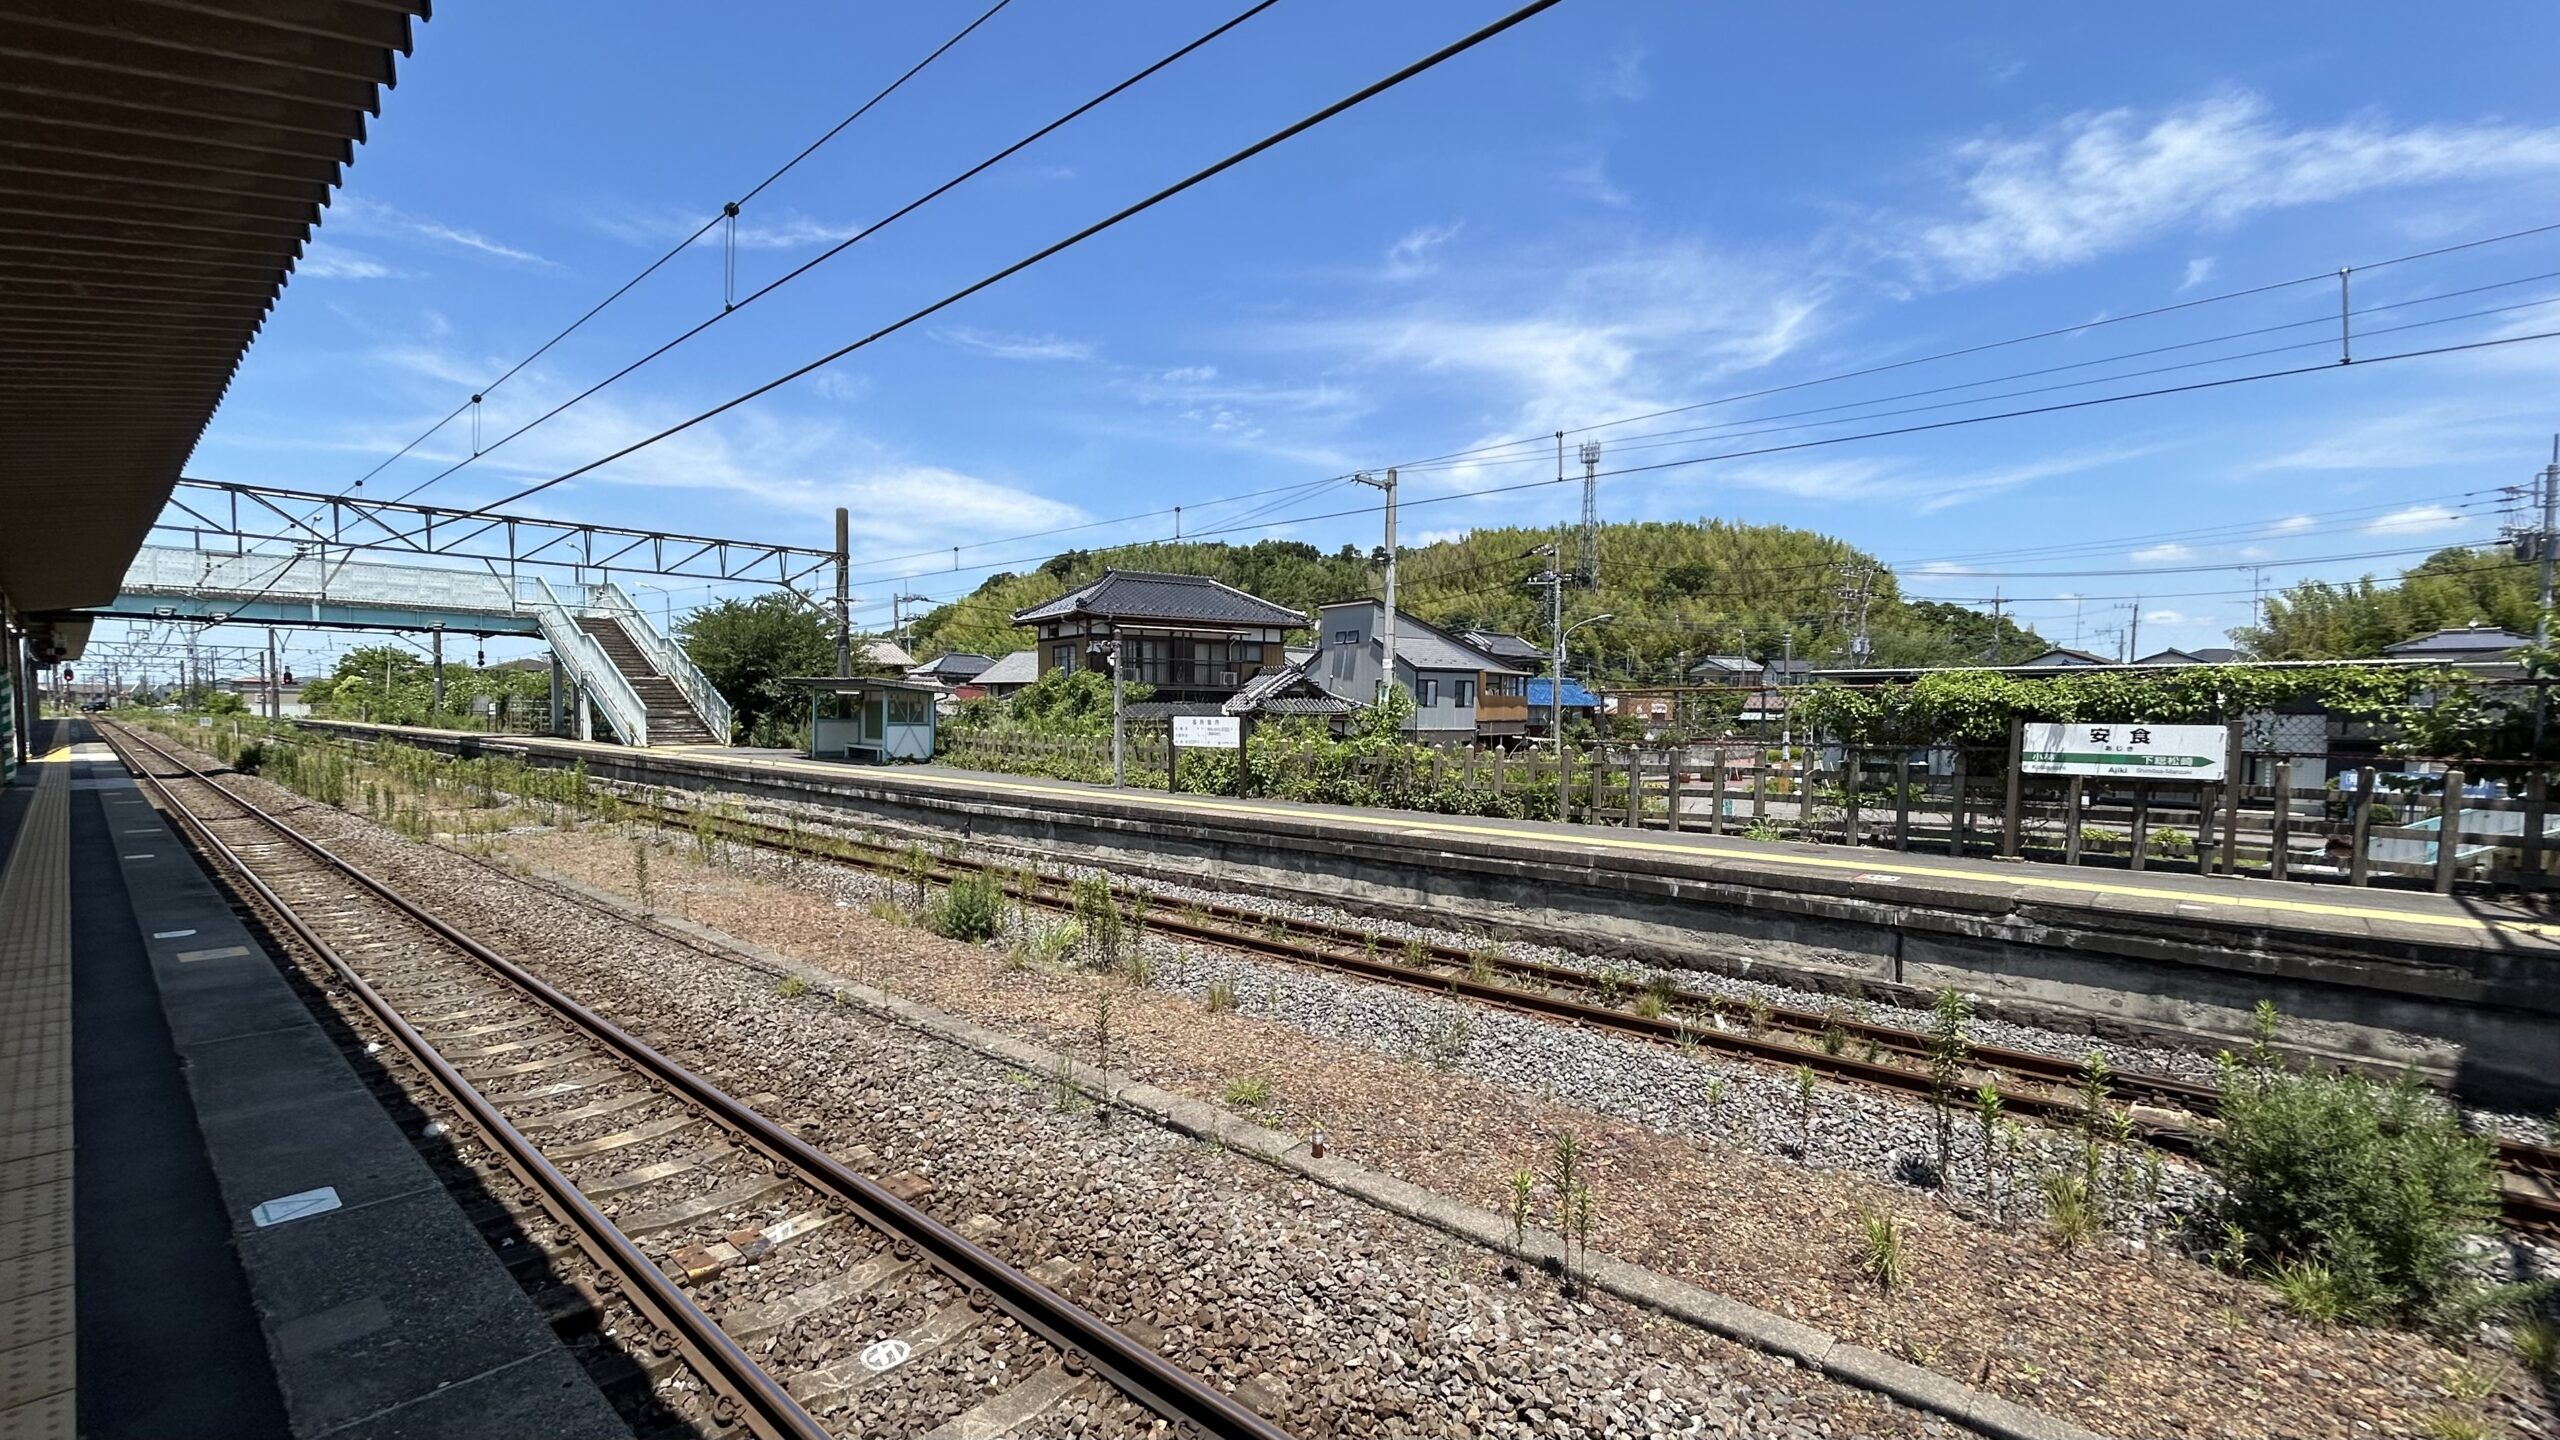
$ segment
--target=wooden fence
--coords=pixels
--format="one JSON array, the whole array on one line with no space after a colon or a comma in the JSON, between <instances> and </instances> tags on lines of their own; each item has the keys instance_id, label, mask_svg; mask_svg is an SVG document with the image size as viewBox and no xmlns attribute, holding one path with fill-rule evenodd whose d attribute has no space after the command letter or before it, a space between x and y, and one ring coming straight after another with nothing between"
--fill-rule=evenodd
<instances>
[{"instance_id":1,"label":"wooden fence","mask_svg":"<svg viewBox=\"0 0 2560 1440\"><path fill-rule=\"evenodd\" d=\"M1942 746L1840 750L1733 740L1667 749L1618 746L1568 751L1560 762L1552 749L1408 745L1326 764L1327 790L1313 794L1292 775L1248 775L1244 794L1622 826L1962 856L2001 856L2078 866L2451 890L2458 883L2551 887L2558 847L2548 842L2550 775L2543 767L2499 766L2491 776L2454 770L2433 793L2376 793L2376 767L2356 769L2353 783L2296 786L2293 757L2250 757L2268 782L2170 785L2018 775L2005 748ZM1108 781L1110 738L946 731L941 762L959 767ZM1134 787L1166 789L1169 735L1161 722L1130 726L1126 771ZM2498 785L2495 797L2460 793L2483 778Z\"/></svg>"}]
</instances>

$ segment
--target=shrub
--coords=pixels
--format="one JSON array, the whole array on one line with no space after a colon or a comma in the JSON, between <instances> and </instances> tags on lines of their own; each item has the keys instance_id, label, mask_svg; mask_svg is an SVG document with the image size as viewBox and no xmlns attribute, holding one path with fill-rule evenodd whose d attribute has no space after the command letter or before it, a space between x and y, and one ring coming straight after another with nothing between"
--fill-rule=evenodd
<instances>
[{"instance_id":1,"label":"shrub","mask_svg":"<svg viewBox=\"0 0 2560 1440\"><path fill-rule=\"evenodd\" d=\"M2327 1324L2334 1324L2347 1316L2352 1308L2352 1300L2336 1274L2316 1261L2295 1260L2281 1263L2270 1274L2269 1281L2287 1307L2303 1317Z\"/></svg>"},{"instance_id":2,"label":"shrub","mask_svg":"<svg viewBox=\"0 0 2560 1440\"><path fill-rule=\"evenodd\" d=\"M2189 834L2174 828L2164 827L2148 834L2145 847L2150 853L2166 857L2189 857L2195 853L2195 841Z\"/></svg>"},{"instance_id":3,"label":"shrub","mask_svg":"<svg viewBox=\"0 0 2560 1440\"><path fill-rule=\"evenodd\" d=\"M795 974L787 977L778 984L775 992L782 998L796 998L806 993L809 987L806 978Z\"/></svg>"},{"instance_id":4,"label":"shrub","mask_svg":"<svg viewBox=\"0 0 2560 1440\"><path fill-rule=\"evenodd\" d=\"M1876 1209L1862 1213L1856 1257L1860 1271L1888 1295L1904 1282L1907 1272L1907 1263L1903 1250L1904 1231L1900 1220L1888 1210Z\"/></svg>"},{"instance_id":5,"label":"shrub","mask_svg":"<svg viewBox=\"0 0 2560 1440\"><path fill-rule=\"evenodd\" d=\"M955 880L927 910L926 926L936 934L956 940L981 942L995 938L1004 928L1005 899L1001 887L991 875L977 872Z\"/></svg>"},{"instance_id":6,"label":"shrub","mask_svg":"<svg viewBox=\"0 0 2560 1440\"><path fill-rule=\"evenodd\" d=\"M1233 1081L1225 1089L1225 1099L1230 1106L1247 1109L1258 1108L1268 1103L1271 1096L1271 1088L1267 1079L1259 1076L1248 1076Z\"/></svg>"},{"instance_id":7,"label":"shrub","mask_svg":"<svg viewBox=\"0 0 2560 1440\"><path fill-rule=\"evenodd\" d=\"M2385 1087L2355 1074L2227 1067L2222 1090L2222 1127L2207 1149L2224 1187L2223 1218L2249 1236L2249 1259L2279 1276L2313 1264L2330 1275L2342 1319L2392 1318L2441 1325L2478 1313L2484 1286L2464 1261L2466 1243L2487 1231L2495 1213L2496 1183L2490 1144L2463 1132L2452 1115L2406 1078Z\"/></svg>"},{"instance_id":8,"label":"shrub","mask_svg":"<svg viewBox=\"0 0 2560 1440\"><path fill-rule=\"evenodd\" d=\"M2041 1187L2047 1221L2052 1226L2056 1239L2066 1251L2075 1250L2095 1239L2099 1228L2097 1205L2086 1175L2079 1171L2063 1168L2044 1174Z\"/></svg>"},{"instance_id":9,"label":"shrub","mask_svg":"<svg viewBox=\"0 0 2560 1440\"><path fill-rule=\"evenodd\" d=\"M2538 1316L2523 1318L2514 1325L2513 1338L2518 1358L2528 1370L2542 1378L2560 1377L2560 1324Z\"/></svg>"}]
</instances>

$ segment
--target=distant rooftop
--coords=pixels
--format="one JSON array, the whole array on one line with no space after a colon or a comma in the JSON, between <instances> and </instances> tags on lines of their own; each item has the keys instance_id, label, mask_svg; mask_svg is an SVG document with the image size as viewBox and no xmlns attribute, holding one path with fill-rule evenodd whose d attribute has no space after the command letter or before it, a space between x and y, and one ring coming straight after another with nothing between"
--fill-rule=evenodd
<instances>
[{"instance_id":1,"label":"distant rooftop","mask_svg":"<svg viewBox=\"0 0 2560 1440\"><path fill-rule=\"evenodd\" d=\"M2532 638L2500 627L2476 623L2465 627L2442 629L2384 646L2383 653L2388 656L2419 658L2468 654L2503 653L2533 644Z\"/></svg>"},{"instance_id":2,"label":"distant rooftop","mask_svg":"<svg viewBox=\"0 0 2560 1440\"><path fill-rule=\"evenodd\" d=\"M1511 633L1481 630L1465 630L1457 633L1469 644L1496 658L1509 662L1543 662L1549 653L1530 640Z\"/></svg>"},{"instance_id":3,"label":"distant rooftop","mask_svg":"<svg viewBox=\"0 0 2560 1440\"><path fill-rule=\"evenodd\" d=\"M993 664L973 677L972 683L984 686L1011 685L1030 685L1038 679L1038 653L1031 650L1019 650L997 658Z\"/></svg>"},{"instance_id":4,"label":"distant rooftop","mask_svg":"<svg viewBox=\"0 0 2560 1440\"><path fill-rule=\"evenodd\" d=\"M1015 613L1011 618L1016 625L1080 615L1117 620L1146 620L1298 628L1308 625L1308 616L1204 576L1168 573L1108 570L1098 579L1044 603Z\"/></svg>"}]
</instances>

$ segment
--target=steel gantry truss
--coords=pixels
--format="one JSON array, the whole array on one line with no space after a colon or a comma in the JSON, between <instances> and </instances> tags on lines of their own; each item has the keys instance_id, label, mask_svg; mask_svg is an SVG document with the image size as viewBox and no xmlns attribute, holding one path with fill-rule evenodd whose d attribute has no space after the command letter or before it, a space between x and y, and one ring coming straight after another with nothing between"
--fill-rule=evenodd
<instances>
[{"instance_id":1,"label":"steel gantry truss","mask_svg":"<svg viewBox=\"0 0 2560 1440\"><path fill-rule=\"evenodd\" d=\"M579 572L619 572L781 586L807 598L802 586L843 561L838 551L292 490L277 487L181 478L152 533L159 537L185 536L191 548L238 551L257 543L467 559L495 567L547 567Z\"/></svg>"}]
</instances>

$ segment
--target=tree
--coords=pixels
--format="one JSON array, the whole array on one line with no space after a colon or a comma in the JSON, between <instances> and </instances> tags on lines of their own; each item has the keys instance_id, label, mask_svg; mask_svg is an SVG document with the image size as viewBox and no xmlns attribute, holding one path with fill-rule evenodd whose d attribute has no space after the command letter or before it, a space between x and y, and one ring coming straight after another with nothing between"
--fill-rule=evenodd
<instances>
[{"instance_id":1,"label":"tree","mask_svg":"<svg viewBox=\"0 0 2560 1440\"><path fill-rule=\"evenodd\" d=\"M2454 547L2439 551L2402 573L2396 584L2378 583L2371 575L2352 582L2303 581L2264 601L2258 625L2233 630L2230 638L2252 658L2263 660L2319 660L2375 657L2391 644L2440 629L2483 623L2530 634L2537 615L2536 570L2504 555Z\"/></svg>"},{"instance_id":2,"label":"tree","mask_svg":"<svg viewBox=\"0 0 2560 1440\"><path fill-rule=\"evenodd\" d=\"M677 635L688 656L730 703L740 732L768 742L796 724L802 698L776 683L784 677L826 675L834 669L834 639L825 620L784 594L767 593L748 600L725 599L693 611L677 625Z\"/></svg>"}]
</instances>

